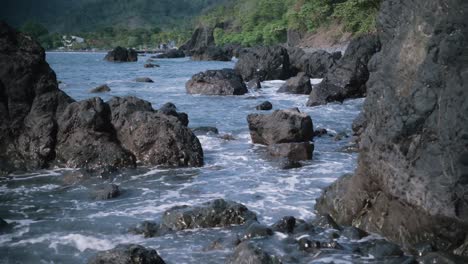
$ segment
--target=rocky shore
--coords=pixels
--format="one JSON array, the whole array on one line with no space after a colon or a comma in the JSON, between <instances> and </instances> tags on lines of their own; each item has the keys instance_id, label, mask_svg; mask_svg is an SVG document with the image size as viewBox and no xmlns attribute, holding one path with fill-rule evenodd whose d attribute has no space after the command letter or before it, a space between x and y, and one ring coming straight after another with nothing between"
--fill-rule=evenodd
<instances>
[{"instance_id":1,"label":"rocky shore","mask_svg":"<svg viewBox=\"0 0 468 264\"><path fill-rule=\"evenodd\" d=\"M279 46L245 48L215 46L212 28L198 28L189 41L179 49L154 57L158 59L178 58L189 54L195 60L229 61L233 55L239 58L234 69L210 70L195 74L185 85L187 95L234 96L238 98L254 89L262 89L260 83L271 80L286 80L277 93L310 95L306 105L312 107L330 103L341 103L346 99L366 97L363 111L353 124L355 147L359 153L358 166L354 173L345 175L325 189L315 206L317 217L311 221L286 215L270 226L261 222L255 212L243 204L231 200L214 199L204 203L166 207L161 218L143 221L137 226L130 227L128 233L147 239L202 229L224 229L228 235L213 242L207 250L231 250L224 263L268 264L279 263L303 263L343 254L359 258L358 263L364 258L376 263L468 263L468 56L468 2L461 0L426 1L422 0L387 0L382 2L376 34L361 36L352 40L344 54L322 51L306 52L302 49ZM102 175L122 169L140 166L199 167L204 165L203 149L196 135L219 134L216 127L189 128L188 114L177 111L175 104L169 103L156 110L149 102L132 96L114 97L107 101L97 97L77 102L59 89L55 74L45 60L44 50L31 38L16 31L4 23L0 23L0 176L19 171L30 171L53 167L79 168L91 173ZM312 117L296 108L260 113L253 111L271 111L274 105L266 101L254 108L246 118L252 144L262 145L269 155L287 162L285 168L297 168L304 161L313 159L314 137L327 134L326 130L314 128ZM133 244L121 244L113 249L105 250L90 258L87 263L166 263L156 250ZM107 55L105 60L113 62L130 62L138 59L135 51L118 47ZM121 189L116 184L108 184L94 191L94 199L103 201L121 196ZM12 225L0 218L0 232L11 232ZM312 85L311 78L324 78L320 84ZM154 82L148 78L136 78L136 82ZM336 141L348 135L337 133ZM111 91L99 86L96 92Z\"/></svg>"}]
</instances>

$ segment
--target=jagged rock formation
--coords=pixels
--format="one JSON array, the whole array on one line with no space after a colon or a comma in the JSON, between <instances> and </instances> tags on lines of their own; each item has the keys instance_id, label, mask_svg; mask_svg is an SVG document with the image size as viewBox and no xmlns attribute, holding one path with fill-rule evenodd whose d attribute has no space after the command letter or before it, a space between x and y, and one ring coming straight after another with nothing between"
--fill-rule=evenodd
<instances>
[{"instance_id":1,"label":"jagged rock formation","mask_svg":"<svg viewBox=\"0 0 468 264\"><path fill-rule=\"evenodd\" d=\"M214 28L208 27L200 27L196 28L189 41L180 47L179 49L191 54L191 51L206 47L213 46L215 45L214 35L213 37Z\"/></svg>"},{"instance_id":2,"label":"jagged rock formation","mask_svg":"<svg viewBox=\"0 0 468 264\"><path fill-rule=\"evenodd\" d=\"M466 254L466 239L468 231L468 96L468 2L461 0L426 1L422 0L388 0L383 2L378 22L382 50L369 63L371 71L364 113L367 123L361 138L361 151L358 168L353 176L343 177L326 190L317 203L318 213L329 213L340 224L352 225L385 235L390 239L410 248L419 243L428 243L438 250L448 250L460 255Z\"/></svg>"},{"instance_id":3,"label":"jagged rock formation","mask_svg":"<svg viewBox=\"0 0 468 264\"><path fill-rule=\"evenodd\" d=\"M342 57L341 52L328 53L328 52L321 50L316 51L311 53L306 53L303 49L295 47L297 48L288 48L288 52L292 71L297 72L304 72L312 78L323 78L327 73L338 61Z\"/></svg>"},{"instance_id":4,"label":"jagged rock formation","mask_svg":"<svg viewBox=\"0 0 468 264\"><path fill-rule=\"evenodd\" d=\"M199 166L203 165L203 152L199 141L187 127L188 121L186 114L181 113L176 116L153 110L150 103L136 98L114 98L107 103L98 98L92 98L84 101L76 102L59 89L55 75L45 60L45 52L37 43L27 36L17 32L4 23L0 23L0 175L20 170L33 170L55 166L65 166L75 168L83 168L94 172L105 172L124 167L134 167L139 162L146 165ZM139 128L135 130L131 125L135 124ZM146 137L137 136L135 131Z\"/></svg>"},{"instance_id":5,"label":"jagged rock formation","mask_svg":"<svg viewBox=\"0 0 468 264\"><path fill-rule=\"evenodd\" d=\"M278 89L278 93L302 94L310 94L312 87L309 76L302 72L298 74L298 75L287 80L287 82Z\"/></svg>"},{"instance_id":6,"label":"jagged rock formation","mask_svg":"<svg viewBox=\"0 0 468 264\"><path fill-rule=\"evenodd\" d=\"M366 84L369 78L369 71L367 65L372 56L380 49L380 43L376 35L370 35L357 38L351 41L343 57L327 71L323 81L319 85L315 86L310 95L307 106L315 106L324 104L335 101L341 102L346 99L351 98L365 97L367 91Z\"/></svg>"}]
</instances>

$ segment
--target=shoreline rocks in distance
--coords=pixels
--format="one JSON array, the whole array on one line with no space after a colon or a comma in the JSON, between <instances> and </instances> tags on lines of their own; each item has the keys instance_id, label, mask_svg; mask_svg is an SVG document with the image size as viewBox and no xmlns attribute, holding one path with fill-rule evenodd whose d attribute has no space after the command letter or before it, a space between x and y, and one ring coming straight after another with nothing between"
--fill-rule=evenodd
<instances>
[{"instance_id":1,"label":"shoreline rocks in distance","mask_svg":"<svg viewBox=\"0 0 468 264\"><path fill-rule=\"evenodd\" d=\"M242 95L248 93L248 90L241 76L232 69L223 69L221 70L210 70L196 74L186 83L186 87L187 93L192 94L215 95Z\"/></svg>"},{"instance_id":2,"label":"shoreline rocks in distance","mask_svg":"<svg viewBox=\"0 0 468 264\"><path fill-rule=\"evenodd\" d=\"M138 56L137 52L133 49L127 49L119 46L117 47L111 51L110 50L106 56L105 56L104 60L111 62L134 62L138 61Z\"/></svg>"},{"instance_id":3,"label":"shoreline rocks in distance","mask_svg":"<svg viewBox=\"0 0 468 264\"><path fill-rule=\"evenodd\" d=\"M135 82L150 83L154 83L154 82L151 78L147 77L138 77L134 79Z\"/></svg>"},{"instance_id":4,"label":"shoreline rocks in distance","mask_svg":"<svg viewBox=\"0 0 468 264\"><path fill-rule=\"evenodd\" d=\"M162 59L182 58L183 58L186 56L183 50L177 49L172 49L164 53L152 56L151 57L151 58Z\"/></svg>"},{"instance_id":5,"label":"shoreline rocks in distance","mask_svg":"<svg viewBox=\"0 0 468 264\"><path fill-rule=\"evenodd\" d=\"M292 71L297 73L301 72L305 73L312 78L324 78L325 76L332 67L336 65L341 58L342 57L341 52L329 53L325 51L321 50L316 51L311 53L307 53L301 48L294 47L296 48L288 48L288 52Z\"/></svg>"},{"instance_id":6,"label":"shoreline rocks in distance","mask_svg":"<svg viewBox=\"0 0 468 264\"><path fill-rule=\"evenodd\" d=\"M459 11L468 9L468 2L461 0L428 2L423 0L393 0L383 2L377 24L382 49L370 61L370 77L367 83L368 91L363 110L366 122L360 137L360 151L357 169L353 175L343 177L327 188L317 202L316 207L319 214L329 214L340 224L348 225L353 224L362 229L380 234L410 250L421 244L431 244L436 251L466 256L466 243L468 235L468 198L466 194L468 187L467 175L468 167L468 122L467 91L468 49L468 22L466 13ZM421 258L431 264L438 256L429 254Z\"/></svg>"},{"instance_id":7,"label":"shoreline rocks in distance","mask_svg":"<svg viewBox=\"0 0 468 264\"><path fill-rule=\"evenodd\" d=\"M216 46L209 46L207 47L202 47L191 52L191 56L192 60L199 61L231 61L232 57L227 51L220 47Z\"/></svg>"}]
</instances>

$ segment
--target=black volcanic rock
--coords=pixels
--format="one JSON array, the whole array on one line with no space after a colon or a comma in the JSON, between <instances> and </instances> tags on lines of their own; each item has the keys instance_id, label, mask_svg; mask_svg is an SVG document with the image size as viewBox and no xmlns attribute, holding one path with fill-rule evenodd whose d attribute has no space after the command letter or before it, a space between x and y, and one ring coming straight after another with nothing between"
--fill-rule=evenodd
<instances>
[{"instance_id":1,"label":"black volcanic rock","mask_svg":"<svg viewBox=\"0 0 468 264\"><path fill-rule=\"evenodd\" d=\"M102 173L125 167L134 167L137 160L146 165L201 166L203 162L203 152L197 138L186 126L188 119L187 114L179 113L179 118L154 111L149 102L137 99L126 99L114 98L107 104L99 98L93 98L79 102L75 102L59 89L55 75L46 62L44 50L27 36L17 32L4 23L0 23L0 171L1 175L16 171L36 170L53 166L79 168L83 168L89 171ZM133 126L139 127L134 131Z\"/></svg>"},{"instance_id":2,"label":"black volcanic rock","mask_svg":"<svg viewBox=\"0 0 468 264\"><path fill-rule=\"evenodd\" d=\"M111 62L134 62L138 61L138 55L136 51L132 49L128 49L118 46L120 47L117 47L111 51L105 56L104 60Z\"/></svg>"},{"instance_id":3,"label":"black volcanic rock","mask_svg":"<svg viewBox=\"0 0 468 264\"><path fill-rule=\"evenodd\" d=\"M185 54L183 50L177 49L172 49L164 53L153 56L151 57L154 58L166 58L170 59L175 58L184 58L185 56Z\"/></svg>"},{"instance_id":4,"label":"black volcanic rock","mask_svg":"<svg viewBox=\"0 0 468 264\"><path fill-rule=\"evenodd\" d=\"M223 69L221 70L210 70L196 74L186 83L186 89L188 93L193 94L216 95L242 95L248 92L248 90L241 76L231 69Z\"/></svg>"},{"instance_id":5,"label":"black volcanic rock","mask_svg":"<svg viewBox=\"0 0 468 264\"><path fill-rule=\"evenodd\" d=\"M380 50L380 42L377 35L367 35L352 40L347 49L344 55L333 67L329 69L322 82L314 87L310 95L307 105L312 106L320 105L335 101L341 102L346 99L353 98L364 97L367 91L366 84L369 77L369 71L367 65L373 55Z\"/></svg>"},{"instance_id":6,"label":"black volcanic rock","mask_svg":"<svg viewBox=\"0 0 468 264\"><path fill-rule=\"evenodd\" d=\"M355 175L343 177L328 188L317 202L316 208L319 213L329 213L339 224L348 225L352 223L366 231L379 233L409 249L421 243L430 243L440 251L463 253L455 249L462 248L468 234L468 173L468 88L468 12L468 2L461 0L426 1L422 0L389 0L383 1L377 25L383 49L373 57L369 64L370 75L364 113L367 124L361 136L359 163Z\"/></svg>"},{"instance_id":7,"label":"black volcanic rock","mask_svg":"<svg viewBox=\"0 0 468 264\"><path fill-rule=\"evenodd\" d=\"M200 27L196 28L191 37L186 43L179 48L181 50L185 51L190 54L192 50L196 50L204 47L213 46L215 45L215 41L213 33L214 32L214 28L210 27Z\"/></svg>"},{"instance_id":8,"label":"black volcanic rock","mask_svg":"<svg viewBox=\"0 0 468 264\"><path fill-rule=\"evenodd\" d=\"M220 47L214 46L209 46L207 47L202 47L192 51L191 56L192 60L199 61L231 61L232 57L229 53L229 52L224 49Z\"/></svg>"},{"instance_id":9,"label":"black volcanic rock","mask_svg":"<svg viewBox=\"0 0 468 264\"><path fill-rule=\"evenodd\" d=\"M333 66L335 66L341 57L341 53L329 53L325 51L321 50L316 51L311 53L306 53L303 49L299 48L288 48L289 59L291 66L291 70L295 72L303 72L312 78L323 78Z\"/></svg>"},{"instance_id":10,"label":"black volcanic rock","mask_svg":"<svg viewBox=\"0 0 468 264\"><path fill-rule=\"evenodd\" d=\"M90 93L103 93L111 91L110 87L108 85L104 84L90 90Z\"/></svg>"},{"instance_id":11,"label":"black volcanic rock","mask_svg":"<svg viewBox=\"0 0 468 264\"><path fill-rule=\"evenodd\" d=\"M256 215L243 205L238 203L221 199L217 199L203 204L199 206L192 207L186 206L177 206L166 211L163 216L162 225L174 231L187 229L221 227L228 227L234 225L241 225L251 220L256 222Z\"/></svg>"},{"instance_id":12,"label":"black volcanic rock","mask_svg":"<svg viewBox=\"0 0 468 264\"><path fill-rule=\"evenodd\" d=\"M158 255L157 251L152 249L146 248L142 246L133 244L120 244L113 249L106 251L100 252L89 260L87 264L165 264L164 260Z\"/></svg>"},{"instance_id":13,"label":"black volcanic rock","mask_svg":"<svg viewBox=\"0 0 468 264\"><path fill-rule=\"evenodd\" d=\"M244 49L240 52L239 59L236 64L235 69L243 78L246 81L257 80L255 81L276 80L280 79L285 80L292 76L292 75L288 53L286 49L280 46L271 46L267 47L259 47Z\"/></svg>"}]
</instances>

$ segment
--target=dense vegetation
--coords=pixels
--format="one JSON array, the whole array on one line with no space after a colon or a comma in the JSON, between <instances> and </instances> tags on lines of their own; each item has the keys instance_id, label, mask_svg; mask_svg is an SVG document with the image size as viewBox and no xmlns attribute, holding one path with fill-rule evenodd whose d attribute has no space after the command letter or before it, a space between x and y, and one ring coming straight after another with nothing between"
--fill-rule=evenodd
<instances>
[{"instance_id":1,"label":"dense vegetation","mask_svg":"<svg viewBox=\"0 0 468 264\"><path fill-rule=\"evenodd\" d=\"M136 0L132 1L122 0L79 0L75 1L49 0L44 1L26 0L18 0L7 4L0 15L11 23L21 25L21 30L34 35L46 49L61 46L62 34L73 34L87 39L85 44L73 45L76 49L95 48L109 48L117 45L140 48L151 47L173 40L179 45L188 39L195 23L210 26L217 26L215 37L217 44L235 43L249 46L261 44L267 45L285 42L287 29L294 29L304 32L313 32L321 27L340 25L347 32L358 34L375 31L375 18L381 0ZM24 22L26 15L32 22Z\"/></svg>"},{"instance_id":2,"label":"dense vegetation","mask_svg":"<svg viewBox=\"0 0 468 264\"><path fill-rule=\"evenodd\" d=\"M333 25L342 25L345 31L357 34L375 31L375 19L381 0L261 0L238 0L214 7L200 18L200 23L210 26L219 25L224 25L223 29L219 28L214 32L217 44L236 43L244 45L271 44L285 41L287 29L312 32L323 26Z\"/></svg>"}]
</instances>

